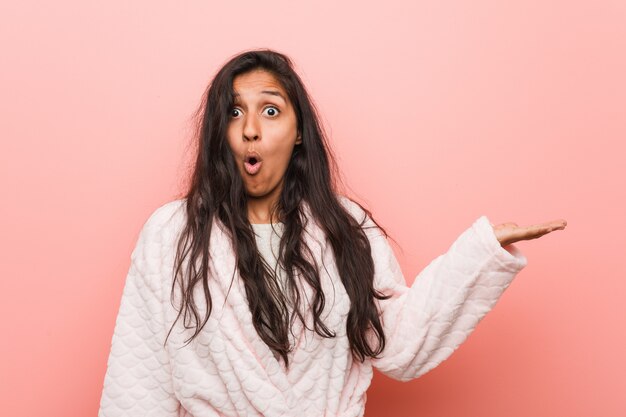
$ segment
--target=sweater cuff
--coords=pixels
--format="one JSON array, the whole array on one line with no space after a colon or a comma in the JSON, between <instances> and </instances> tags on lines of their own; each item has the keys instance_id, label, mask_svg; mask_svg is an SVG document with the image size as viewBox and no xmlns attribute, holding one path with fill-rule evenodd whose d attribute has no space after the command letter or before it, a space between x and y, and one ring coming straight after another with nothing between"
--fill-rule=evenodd
<instances>
[{"instance_id":1,"label":"sweater cuff","mask_svg":"<svg viewBox=\"0 0 626 417\"><path fill-rule=\"evenodd\" d=\"M487 217L483 215L475 221L472 225L481 243L493 256L495 261L499 264L506 270L513 272L518 272L526 266L528 262L526 258L518 248L512 244L507 245L507 249L503 248L497 238L495 232L491 223Z\"/></svg>"}]
</instances>

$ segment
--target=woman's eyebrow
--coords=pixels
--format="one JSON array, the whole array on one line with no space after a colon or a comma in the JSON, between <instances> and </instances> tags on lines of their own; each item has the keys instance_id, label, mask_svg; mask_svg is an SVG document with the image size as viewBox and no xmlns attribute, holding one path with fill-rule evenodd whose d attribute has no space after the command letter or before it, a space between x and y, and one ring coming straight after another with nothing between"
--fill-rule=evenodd
<instances>
[{"instance_id":1,"label":"woman's eyebrow","mask_svg":"<svg viewBox=\"0 0 626 417\"><path fill-rule=\"evenodd\" d=\"M287 101L283 94L280 92L276 90L264 90L259 93L264 94L265 94L279 97L283 99L283 101L287 102ZM240 94L236 92L233 92L233 98L237 99L238 98L240 97Z\"/></svg>"},{"instance_id":2,"label":"woman's eyebrow","mask_svg":"<svg viewBox=\"0 0 626 417\"><path fill-rule=\"evenodd\" d=\"M281 98L286 102L286 100L285 98L279 91L275 90L265 90L261 91L262 94L266 94L274 96L277 96Z\"/></svg>"}]
</instances>

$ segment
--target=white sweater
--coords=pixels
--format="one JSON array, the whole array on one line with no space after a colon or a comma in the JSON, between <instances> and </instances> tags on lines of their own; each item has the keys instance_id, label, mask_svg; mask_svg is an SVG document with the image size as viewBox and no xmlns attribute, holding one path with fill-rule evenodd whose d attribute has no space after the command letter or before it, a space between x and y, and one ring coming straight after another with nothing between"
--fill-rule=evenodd
<instances>
[{"instance_id":1,"label":"white sweater","mask_svg":"<svg viewBox=\"0 0 626 417\"><path fill-rule=\"evenodd\" d=\"M185 346L193 330L185 329L181 317L164 346L165 337L177 313L169 301L176 240L185 220L184 200L176 200L159 207L145 223L133 252L114 331L99 411L99 417L143 416L158 417L265 416L362 416L374 367L392 378L404 381L421 376L450 356L494 305L516 275L528 262L513 244L508 251L501 247L486 216L481 216L455 240L447 252L437 257L419 273L411 287L407 286L395 256L387 240L376 227L365 229L371 245L375 269L375 287L392 298L378 302L387 343L381 358L360 362L353 358L345 329L349 300L338 275L333 253L318 225L310 220L304 238L315 256L327 302L321 318L336 334L336 338L323 338L296 323L293 329L295 348L290 354L289 371L273 354L254 329L243 285L236 270L232 247L221 225L216 222L210 241L211 269L209 284L213 305L211 316L199 336ZM365 215L358 205L341 196L342 203L359 222ZM205 312L202 285L198 285L194 294L201 318ZM368 217L365 226L375 226ZM311 218L306 203L303 211Z\"/></svg>"}]
</instances>

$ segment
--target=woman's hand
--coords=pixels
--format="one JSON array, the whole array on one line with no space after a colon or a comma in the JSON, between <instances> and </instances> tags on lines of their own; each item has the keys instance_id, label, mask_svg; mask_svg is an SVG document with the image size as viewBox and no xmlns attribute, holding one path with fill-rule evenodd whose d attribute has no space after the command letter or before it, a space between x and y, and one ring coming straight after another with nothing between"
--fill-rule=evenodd
<instances>
[{"instance_id":1,"label":"woman's hand","mask_svg":"<svg viewBox=\"0 0 626 417\"><path fill-rule=\"evenodd\" d=\"M563 230L567 224L566 220L560 219L548 222L524 227L519 226L515 223L510 222L500 224L496 226L492 225L496 236L502 247L506 246L515 242L522 240L529 240L538 238L555 230Z\"/></svg>"}]
</instances>

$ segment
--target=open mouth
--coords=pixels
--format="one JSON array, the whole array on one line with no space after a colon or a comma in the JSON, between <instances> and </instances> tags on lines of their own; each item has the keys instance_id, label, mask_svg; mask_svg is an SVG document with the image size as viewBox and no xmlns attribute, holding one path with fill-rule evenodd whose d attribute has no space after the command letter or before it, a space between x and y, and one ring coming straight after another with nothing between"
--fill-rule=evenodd
<instances>
[{"instance_id":1,"label":"open mouth","mask_svg":"<svg viewBox=\"0 0 626 417\"><path fill-rule=\"evenodd\" d=\"M261 168L262 162L260 158L256 156L247 156L245 160L244 165L245 169L248 174L253 175L257 173L260 169Z\"/></svg>"}]
</instances>

